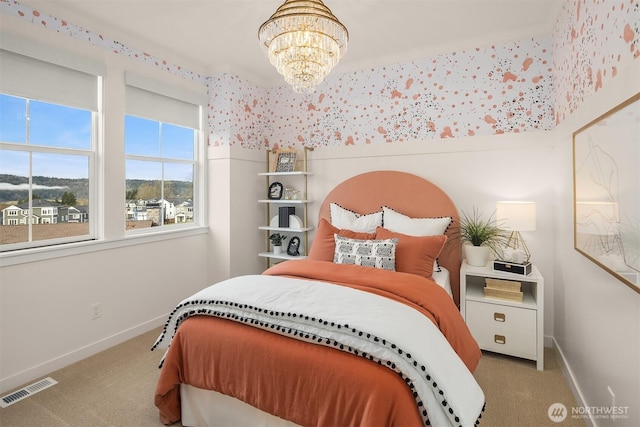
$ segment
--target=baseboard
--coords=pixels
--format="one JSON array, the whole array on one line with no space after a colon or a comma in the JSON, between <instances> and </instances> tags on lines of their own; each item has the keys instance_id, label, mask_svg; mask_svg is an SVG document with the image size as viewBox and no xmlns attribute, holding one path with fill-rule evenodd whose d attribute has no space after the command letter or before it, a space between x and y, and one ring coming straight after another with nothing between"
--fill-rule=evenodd
<instances>
[{"instance_id":1,"label":"baseboard","mask_svg":"<svg viewBox=\"0 0 640 427\"><path fill-rule=\"evenodd\" d=\"M566 358L561 348L555 339L556 338L551 337L552 344L551 346L556 350L559 357L559 361L564 374L567 379L570 388L576 400L578 405L582 407L587 407L586 402L574 375ZM590 417L584 419L589 427L597 427L595 421Z\"/></svg>"},{"instance_id":2,"label":"baseboard","mask_svg":"<svg viewBox=\"0 0 640 427\"><path fill-rule=\"evenodd\" d=\"M6 378L0 379L0 394L10 391L23 385L48 375L52 372L61 369L116 345L138 336L155 328L163 325L168 315L166 314L115 334L78 349L55 358Z\"/></svg>"}]
</instances>

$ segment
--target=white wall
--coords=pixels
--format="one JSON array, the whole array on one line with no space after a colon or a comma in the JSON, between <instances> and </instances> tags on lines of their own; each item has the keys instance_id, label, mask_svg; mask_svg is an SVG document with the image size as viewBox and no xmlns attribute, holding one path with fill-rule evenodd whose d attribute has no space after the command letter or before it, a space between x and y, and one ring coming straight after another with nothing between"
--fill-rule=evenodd
<instances>
[{"instance_id":1,"label":"white wall","mask_svg":"<svg viewBox=\"0 0 640 427\"><path fill-rule=\"evenodd\" d=\"M4 254L0 266L0 391L6 391L162 324L176 303L209 283L209 270L215 270L216 261L208 256L208 229L204 227L187 233L178 233L163 239L147 237L139 238L124 237L124 193L124 72L128 71L196 93L201 92L206 98L206 88L100 48L1 13L2 23L1 40L8 34L17 36L29 43L106 64L105 83L104 150L99 154L104 161L105 188L100 196L105 212L103 233L105 241L97 243L70 245L73 249L31 250L31 255ZM91 320L91 303L102 303L102 317Z\"/></svg>"},{"instance_id":2,"label":"white wall","mask_svg":"<svg viewBox=\"0 0 640 427\"><path fill-rule=\"evenodd\" d=\"M185 238L179 238L152 243L102 250L96 252L10 266L1 268L2 284L0 291L0 321L2 333L0 339L0 389L5 391L138 335L164 323L167 315L178 302L202 287L206 281L205 266L207 262L206 234ZM102 316L92 321L90 305L97 302L102 303Z\"/></svg>"},{"instance_id":3,"label":"white wall","mask_svg":"<svg viewBox=\"0 0 640 427\"><path fill-rule=\"evenodd\" d=\"M266 268L265 260L258 257L256 253L265 251L264 233L258 231L258 227L266 222L263 206L259 206L257 200L264 199L265 182L263 177L259 177L258 173L265 171L265 153L259 150L247 149L229 145L208 148L209 181L209 212L211 235L211 248L210 259L218 261L209 264L209 276L212 283L234 276L259 273Z\"/></svg>"},{"instance_id":4,"label":"white wall","mask_svg":"<svg viewBox=\"0 0 640 427\"><path fill-rule=\"evenodd\" d=\"M636 61L625 69L619 71L617 77L587 101L554 131L560 142L557 152L560 169L556 172L555 201L555 218L556 226L554 280L553 297L555 301L554 337L569 367L578 391L586 406L607 407L612 404L607 387L611 388L616 396L615 406L628 407L628 418L613 422L609 419L595 419L597 426L637 426L640 418L640 295L579 253L573 248L573 221L572 133L617 105L640 91L640 61ZM636 163L640 168L640 159L635 159Z\"/></svg>"}]
</instances>

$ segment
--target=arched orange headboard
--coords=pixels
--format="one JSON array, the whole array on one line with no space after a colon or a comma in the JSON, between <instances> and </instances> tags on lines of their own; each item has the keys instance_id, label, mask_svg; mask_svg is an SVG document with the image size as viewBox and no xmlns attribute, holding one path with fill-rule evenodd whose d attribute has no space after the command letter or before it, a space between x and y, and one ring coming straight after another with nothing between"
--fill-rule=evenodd
<instances>
[{"instance_id":1,"label":"arched orange headboard","mask_svg":"<svg viewBox=\"0 0 640 427\"><path fill-rule=\"evenodd\" d=\"M411 217L418 218L451 216L454 220L447 233L450 237L453 230L459 223L459 215L456 207L447 194L439 187L425 179L409 173L397 171L374 171L355 176L344 181L328 193L321 206L318 219L324 218L330 221L330 210L329 206L331 202L337 203L347 209L364 214L380 211L382 206L386 206ZM459 240L450 239L438 259L439 263L449 270L451 287L455 302L459 307L459 276L461 261L461 252Z\"/></svg>"}]
</instances>

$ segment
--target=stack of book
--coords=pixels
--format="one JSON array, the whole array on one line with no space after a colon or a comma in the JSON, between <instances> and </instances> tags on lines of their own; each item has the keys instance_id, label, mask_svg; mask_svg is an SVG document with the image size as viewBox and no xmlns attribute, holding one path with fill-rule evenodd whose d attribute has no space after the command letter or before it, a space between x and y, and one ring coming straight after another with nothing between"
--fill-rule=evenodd
<instances>
[{"instance_id":1,"label":"stack of book","mask_svg":"<svg viewBox=\"0 0 640 427\"><path fill-rule=\"evenodd\" d=\"M521 287L521 282L508 280L490 278L486 278L485 281L484 293L485 297L495 298L518 302L523 302L523 293Z\"/></svg>"}]
</instances>

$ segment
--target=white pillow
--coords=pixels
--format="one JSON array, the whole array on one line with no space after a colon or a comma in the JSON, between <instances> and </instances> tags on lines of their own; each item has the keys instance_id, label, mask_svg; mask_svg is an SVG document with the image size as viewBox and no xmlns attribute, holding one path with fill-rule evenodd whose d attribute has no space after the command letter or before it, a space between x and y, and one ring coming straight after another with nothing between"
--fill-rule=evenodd
<instances>
[{"instance_id":1,"label":"white pillow","mask_svg":"<svg viewBox=\"0 0 640 427\"><path fill-rule=\"evenodd\" d=\"M334 234L335 243L334 263L339 264L350 264L395 271L395 253L398 240L397 238L379 240L366 240L354 239Z\"/></svg>"},{"instance_id":2,"label":"white pillow","mask_svg":"<svg viewBox=\"0 0 640 427\"><path fill-rule=\"evenodd\" d=\"M357 232L375 233L377 226L382 226L382 211L366 214L360 214L344 208L335 203L330 203L330 210L331 224L340 229L345 229Z\"/></svg>"},{"instance_id":3,"label":"white pillow","mask_svg":"<svg viewBox=\"0 0 640 427\"><path fill-rule=\"evenodd\" d=\"M426 236L430 236L444 234L452 221L452 217L418 218L412 218L383 205L383 227L391 231L419 237Z\"/></svg>"},{"instance_id":4,"label":"white pillow","mask_svg":"<svg viewBox=\"0 0 640 427\"><path fill-rule=\"evenodd\" d=\"M386 206L383 206L383 227L391 231L419 237L444 234L452 221L452 217L416 218L412 218L396 211ZM436 258L434 264L434 271L441 272L442 270Z\"/></svg>"}]
</instances>

